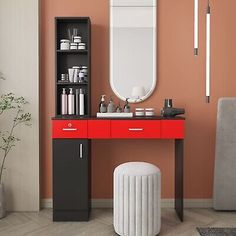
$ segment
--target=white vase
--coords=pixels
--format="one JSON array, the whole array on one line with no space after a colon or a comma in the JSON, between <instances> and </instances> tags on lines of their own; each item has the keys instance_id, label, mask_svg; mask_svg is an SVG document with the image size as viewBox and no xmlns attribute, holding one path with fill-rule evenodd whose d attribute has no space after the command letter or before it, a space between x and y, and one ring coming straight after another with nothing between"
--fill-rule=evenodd
<instances>
[{"instance_id":1,"label":"white vase","mask_svg":"<svg viewBox=\"0 0 236 236\"><path fill-rule=\"evenodd\" d=\"M6 205L5 198L4 185L2 184L0 184L0 219L5 217L6 215Z\"/></svg>"}]
</instances>

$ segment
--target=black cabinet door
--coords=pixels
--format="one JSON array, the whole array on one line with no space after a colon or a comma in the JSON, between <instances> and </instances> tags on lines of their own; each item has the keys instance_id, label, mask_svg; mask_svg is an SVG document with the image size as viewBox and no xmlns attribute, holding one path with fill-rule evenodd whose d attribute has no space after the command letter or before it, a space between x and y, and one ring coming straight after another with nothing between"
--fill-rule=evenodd
<instances>
[{"instance_id":1,"label":"black cabinet door","mask_svg":"<svg viewBox=\"0 0 236 236\"><path fill-rule=\"evenodd\" d=\"M53 142L53 205L54 209L59 210L87 210L89 206L89 176L88 144L88 140L78 139L54 139Z\"/></svg>"}]
</instances>

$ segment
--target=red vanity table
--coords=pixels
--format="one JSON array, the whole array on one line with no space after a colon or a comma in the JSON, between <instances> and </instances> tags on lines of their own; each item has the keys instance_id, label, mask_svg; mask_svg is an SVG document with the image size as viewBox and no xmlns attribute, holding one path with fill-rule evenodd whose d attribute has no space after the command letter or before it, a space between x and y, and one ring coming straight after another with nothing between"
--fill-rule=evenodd
<instances>
[{"instance_id":1,"label":"red vanity table","mask_svg":"<svg viewBox=\"0 0 236 236\"><path fill-rule=\"evenodd\" d=\"M65 117L59 117L53 118L52 125L53 151L53 218L55 221L78 220L88 220L90 208L90 159L91 139L175 139L175 210L181 221L183 221L183 156L184 134L185 119L181 117L167 119L162 117L142 118L124 118L120 119L114 118L109 119L97 118L71 118Z\"/></svg>"}]
</instances>

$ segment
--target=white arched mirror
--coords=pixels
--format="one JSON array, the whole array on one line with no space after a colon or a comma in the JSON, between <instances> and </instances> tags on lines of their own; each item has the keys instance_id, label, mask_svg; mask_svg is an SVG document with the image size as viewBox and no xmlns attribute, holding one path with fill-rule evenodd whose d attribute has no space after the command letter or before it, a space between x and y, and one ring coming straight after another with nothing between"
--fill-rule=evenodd
<instances>
[{"instance_id":1,"label":"white arched mirror","mask_svg":"<svg viewBox=\"0 0 236 236\"><path fill-rule=\"evenodd\" d=\"M110 0L110 84L114 92L120 99L124 100L128 97L130 102L141 102L148 98L154 91L156 84L156 0Z\"/></svg>"}]
</instances>

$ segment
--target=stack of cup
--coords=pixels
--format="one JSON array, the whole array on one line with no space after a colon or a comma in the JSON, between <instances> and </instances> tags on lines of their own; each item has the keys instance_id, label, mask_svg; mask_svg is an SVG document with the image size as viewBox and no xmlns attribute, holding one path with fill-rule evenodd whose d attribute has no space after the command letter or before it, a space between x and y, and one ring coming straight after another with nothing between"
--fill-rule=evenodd
<instances>
[{"instance_id":1,"label":"stack of cup","mask_svg":"<svg viewBox=\"0 0 236 236\"><path fill-rule=\"evenodd\" d=\"M87 66L73 66L73 67L68 69L69 78L69 82L72 83L81 83L88 82L87 77L88 71Z\"/></svg>"}]
</instances>

